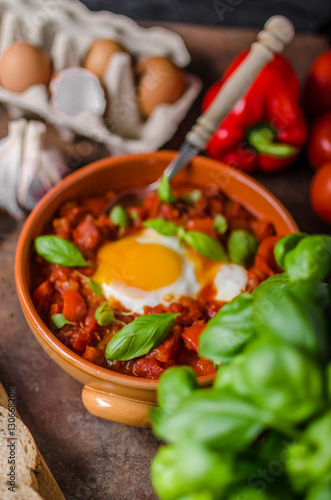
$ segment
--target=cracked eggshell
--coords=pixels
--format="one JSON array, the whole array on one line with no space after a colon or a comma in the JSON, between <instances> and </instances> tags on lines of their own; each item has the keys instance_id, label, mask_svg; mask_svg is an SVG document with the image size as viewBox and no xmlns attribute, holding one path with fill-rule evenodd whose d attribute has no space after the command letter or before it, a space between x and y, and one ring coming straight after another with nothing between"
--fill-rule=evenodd
<instances>
[{"instance_id":1,"label":"cracked eggshell","mask_svg":"<svg viewBox=\"0 0 331 500\"><path fill-rule=\"evenodd\" d=\"M88 70L78 67L71 67L63 70L56 74L52 79L50 84L51 98L51 102L54 108L68 116L74 117L83 113L93 113L99 116L103 115L106 107L106 102L104 92L97 77Z\"/></svg>"},{"instance_id":2,"label":"cracked eggshell","mask_svg":"<svg viewBox=\"0 0 331 500\"><path fill-rule=\"evenodd\" d=\"M35 46L23 41L17 41L10 46L4 53L1 58L0 65L0 82L3 87L13 92L22 92L34 85L42 84L48 86L51 75L51 61L46 51L39 47Z\"/></svg>"}]
</instances>

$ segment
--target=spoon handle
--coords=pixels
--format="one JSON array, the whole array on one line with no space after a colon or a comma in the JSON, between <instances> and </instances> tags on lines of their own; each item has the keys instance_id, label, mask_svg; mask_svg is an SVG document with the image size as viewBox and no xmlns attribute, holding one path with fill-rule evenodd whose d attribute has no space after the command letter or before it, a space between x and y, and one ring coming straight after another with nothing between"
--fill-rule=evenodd
<instances>
[{"instance_id":1,"label":"spoon handle","mask_svg":"<svg viewBox=\"0 0 331 500\"><path fill-rule=\"evenodd\" d=\"M295 32L293 25L286 17L280 16L272 16L266 23L263 31L259 32L257 36L257 41L252 44L249 54L234 73L225 83L221 88L216 98L213 103L205 113L200 116L193 127L186 135L186 141L200 150L204 150L212 134L215 132L219 125L230 112L236 103L247 91L260 71L273 57L274 53L281 53L286 45L293 39Z\"/></svg>"}]
</instances>

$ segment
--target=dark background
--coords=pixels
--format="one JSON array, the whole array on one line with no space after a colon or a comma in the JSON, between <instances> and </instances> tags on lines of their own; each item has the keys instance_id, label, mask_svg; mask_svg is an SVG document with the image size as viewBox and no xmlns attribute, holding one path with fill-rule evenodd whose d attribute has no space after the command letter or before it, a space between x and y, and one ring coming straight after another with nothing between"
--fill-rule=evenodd
<instances>
[{"instance_id":1,"label":"dark background","mask_svg":"<svg viewBox=\"0 0 331 500\"><path fill-rule=\"evenodd\" d=\"M224 26L235 26L259 28L263 25L267 18L275 14L280 14L288 16L294 24L297 31L306 32L321 32L331 34L331 0L82 0L92 10L109 10L113 12L126 15L138 21L163 21Z\"/></svg>"}]
</instances>

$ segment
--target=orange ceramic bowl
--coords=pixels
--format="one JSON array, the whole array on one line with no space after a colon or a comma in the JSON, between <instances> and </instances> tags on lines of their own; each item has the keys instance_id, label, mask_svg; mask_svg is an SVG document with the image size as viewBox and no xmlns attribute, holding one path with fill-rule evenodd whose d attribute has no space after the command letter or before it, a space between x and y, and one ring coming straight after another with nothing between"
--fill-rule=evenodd
<instances>
[{"instance_id":1,"label":"orange ceramic bowl","mask_svg":"<svg viewBox=\"0 0 331 500\"><path fill-rule=\"evenodd\" d=\"M22 308L28 323L37 340L54 361L72 376L84 384L82 399L87 409L93 414L103 418L137 426L149 426L149 409L156 404L156 393L157 381L137 378L113 372L90 363L63 345L51 332L40 318L33 304L30 292L31 280L30 258L34 239L42 233L44 225L51 220L59 206L67 200L103 193L108 189L120 190L141 184L147 184L157 179L176 154L167 150L155 153L137 154L106 158L96 162L70 175L50 191L39 203L27 219L20 236L17 248L15 267L16 286ZM204 185L208 183L216 183L229 197L240 202L252 213L259 218L264 218L273 223L278 234L284 235L299 230L289 214L277 199L258 183L246 175L216 161L202 157L197 157L192 161L191 165L178 175L181 179ZM212 383L213 376L203 376L199 378L200 386L206 386Z\"/></svg>"}]
</instances>

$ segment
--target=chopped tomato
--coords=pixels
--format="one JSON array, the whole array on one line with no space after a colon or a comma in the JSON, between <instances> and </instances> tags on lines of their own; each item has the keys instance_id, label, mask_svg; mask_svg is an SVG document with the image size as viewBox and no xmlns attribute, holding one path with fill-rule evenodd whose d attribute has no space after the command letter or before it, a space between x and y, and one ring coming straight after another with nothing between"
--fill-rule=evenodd
<instances>
[{"instance_id":1,"label":"chopped tomato","mask_svg":"<svg viewBox=\"0 0 331 500\"><path fill-rule=\"evenodd\" d=\"M94 249L98 244L100 240L100 234L91 215L87 215L85 219L78 225L74 232L74 242L79 246L88 249Z\"/></svg>"},{"instance_id":2,"label":"chopped tomato","mask_svg":"<svg viewBox=\"0 0 331 500\"><path fill-rule=\"evenodd\" d=\"M283 271L278 267L274 255L274 245L282 238L279 236L270 236L263 240L259 247L255 260L255 266L263 270L267 270L268 266L268 274L270 271L270 276L279 273Z\"/></svg>"},{"instance_id":3,"label":"chopped tomato","mask_svg":"<svg viewBox=\"0 0 331 500\"><path fill-rule=\"evenodd\" d=\"M274 235L274 229L271 223L267 221L263 220L252 220L250 224L250 228L254 235L257 239L260 243L261 242L266 238Z\"/></svg>"},{"instance_id":4,"label":"chopped tomato","mask_svg":"<svg viewBox=\"0 0 331 500\"><path fill-rule=\"evenodd\" d=\"M213 362L204 358L198 358L194 365L193 364L193 368L198 376L207 375L211 375L216 373L216 370Z\"/></svg>"},{"instance_id":5,"label":"chopped tomato","mask_svg":"<svg viewBox=\"0 0 331 500\"><path fill-rule=\"evenodd\" d=\"M47 281L42 282L36 290L34 291L33 296L33 301L36 303L41 301L47 299L50 294L52 290L52 286L49 280L45 280Z\"/></svg>"},{"instance_id":6,"label":"chopped tomato","mask_svg":"<svg viewBox=\"0 0 331 500\"><path fill-rule=\"evenodd\" d=\"M172 332L170 334L158 347L154 349L150 352L150 356L154 358L163 363L168 363L174 358L179 347L178 344L179 337L180 337L181 330L180 326L179 328L174 327Z\"/></svg>"},{"instance_id":7,"label":"chopped tomato","mask_svg":"<svg viewBox=\"0 0 331 500\"><path fill-rule=\"evenodd\" d=\"M200 325L195 325L184 329L182 336L183 339L187 348L196 352L198 352L198 341L201 334L206 325L207 324L198 324Z\"/></svg>"},{"instance_id":8,"label":"chopped tomato","mask_svg":"<svg viewBox=\"0 0 331 500\"><path fill-rule=\"evenodd\" d=\"M186 225L186 229L190 231L196 231L203 232L210 235L214 236L216 234L214 228L214 222L213 218L209 217L204 217L206 218L196 219L192 219L188 221Z\"/></svg>"},{"instance_id":9,"label":"chopped tomato","mask_svg":"<svg viewBox=\"0 0 331 500\"><path fill-rule=\"evenodd\" d=\"M275 274L283 272L281 271L283 270L279 268L276 262L274 255L274 247L277 242L281 237L279 236L270 236L265 238L260 245L254 262L254 266L248 270L248 282L247 291L252 292L258 285L269 277Z\"/></svg>"},{"instance_id":10,"label":"chopped tomato","mask_svg":"<svg viewBox=\"0 0 331 500\"><path fill-rule=\"evenodd\" d=\"M73 333L71 337L72 347L73 349L81 354L85 351L87 345L90 345L91 343L94 339L94 334L84 330L77 332L77 331Z\"/></svg>"},{"instance_id":11,"label":"chopped tomato","mask_svg":"<svg viewBox=\"0 0 331 500\"><path fill-rule=\"evenodd\" d=\"M66 319L72 322L79 323L86 315L87 311L87 307L85 302L83 298L78 291L74 290L65 290L63 293L63 310L62 312Z\"/></svg>"},{"instance_id":12,"label":"chopped tomato","mask_svg":"<svg viewBox=\"0 0 331 500\"><path fill-rule=\"evenodd\" d=\"M98 365L102 363L104 356L104 352L100 349L86 345L85 351L82 355L82 357L88 361L89 361Z\"/></svg>"},{"instance_id":13,"label":"chopped tomato","mask_svg":"<svg viewBox=\"0 0 331 500\"><path fill-rule=\"evenodd\" d=\"M134 368L134 372L136 376L144 378L154 379L158 379L164 371L164 369L159 361L155 359L143 357L136 361Z\"/></svg>"},{"instance_id":14,"label":"chopped tomato","mask_svg":"<svg viewBox=\"0 0 331 500\"><path fill-rule=\"evenodd\" d=\"M95 217L97 217L103 210L105 206L106 201L104 197L100 196L101 197L95 197L85 198L83 202L83 204L90 213Z\"/></svg>"}]
</instances>

